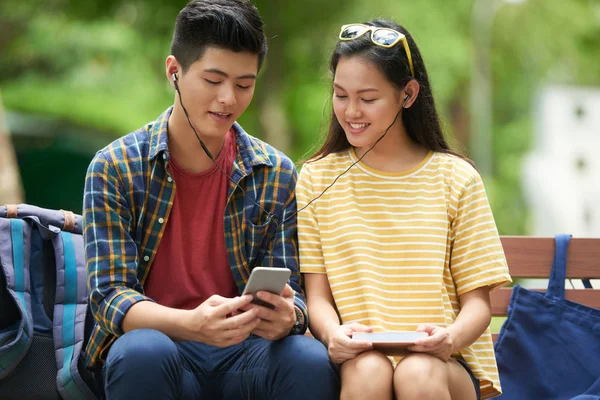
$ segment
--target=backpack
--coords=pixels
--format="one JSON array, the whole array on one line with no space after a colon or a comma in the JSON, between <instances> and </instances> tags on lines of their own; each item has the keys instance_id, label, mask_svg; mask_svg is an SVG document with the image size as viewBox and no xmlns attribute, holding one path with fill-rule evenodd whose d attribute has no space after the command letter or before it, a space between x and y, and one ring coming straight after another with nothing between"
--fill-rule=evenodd
<instances>
[{"instance_id":1,"label":"backpack","mask_svg":"<svg viewBox=\"0 0 600 400\"><path fill-rule=\"evenodd\" d=\"M19 399L75 399L92 400L97 398L91 389L94 385L91 373L84 368L81 354L86 342L86 325L94 324L88 312L88 294L82 233L82 217L67 211L57 211L23 204L17 205L0 206L0 396L4 400Z\"/></svg>"}]
</instances>

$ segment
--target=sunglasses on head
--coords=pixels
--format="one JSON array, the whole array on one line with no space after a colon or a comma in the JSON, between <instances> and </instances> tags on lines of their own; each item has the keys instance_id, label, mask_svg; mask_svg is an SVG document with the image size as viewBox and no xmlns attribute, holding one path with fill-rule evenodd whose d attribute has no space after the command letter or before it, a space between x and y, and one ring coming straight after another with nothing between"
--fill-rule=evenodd
<instances>
[{"instance_id":1,"label":"sunglasses on head","mask_svg":"<svg viewBox=\"0 0 600 400\"><path fill-rule=\"evenodd\" d=\"M401 41L403 45L408 61L411 73L414 79L414 71L410 49L405 35L395 30L388 28L370 26L362 24L348 24L342 26L339 35L339 39L345 41L354 40L364 35L365 33L370 32L370 39L375 45L386 48L391 48Z\"/></svg>"}]
</instances>

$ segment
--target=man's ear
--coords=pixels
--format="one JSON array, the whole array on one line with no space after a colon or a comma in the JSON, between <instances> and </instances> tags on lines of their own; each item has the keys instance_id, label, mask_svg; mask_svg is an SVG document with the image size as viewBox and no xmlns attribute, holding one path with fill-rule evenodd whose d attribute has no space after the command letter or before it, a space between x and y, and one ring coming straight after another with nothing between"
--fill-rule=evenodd
<instances>
[{"instance_id":1,"label":"man's ear","mask_svg":"<svg viewBox=\"0 0 600 400\"><path fill-rule=\"evenodd\" d=\"M169 55L166 60L165 71L168 79L173 87L175 87L175 81L180 77L180 73L181 69L178 61L173 55Z\"/></svg>"}]
</instances>

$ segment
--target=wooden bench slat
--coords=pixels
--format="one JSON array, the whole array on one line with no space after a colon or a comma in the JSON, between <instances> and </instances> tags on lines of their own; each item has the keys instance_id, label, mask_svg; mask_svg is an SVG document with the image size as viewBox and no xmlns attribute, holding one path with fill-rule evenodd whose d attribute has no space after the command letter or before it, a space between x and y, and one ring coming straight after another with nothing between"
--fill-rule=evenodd
<instances>
[{"instance_id":1,"label":"wooden bench slat","mask_svg":"<svg viewBox=\"0 0 600 400\"><path fill-rule=\"evenodd\" d=\"M548 278L550 274L554 252L554 238L525 237L519 236L502 236L501 239L512 278ZM572 238L569 245L567 256L567 278L600 278L600 239L595 238Z\"/></svg>"},{"instance_id":2,"label":"wooden bench slat","mask_svg":"<svg viewBox=\"0 0 600 400\"><path fill-rule=\"evenodd\" d=\"M592 307L596 308L600 308L600 290L590 289L566 289L565 294L566 299ZM490 297L492 306L492 316L504 316L506 315L509 302L512 291L512 288L500 288L490 293ZM545 292L545 289L529 289L541 292Z\"/></svg>"}]
</instances>

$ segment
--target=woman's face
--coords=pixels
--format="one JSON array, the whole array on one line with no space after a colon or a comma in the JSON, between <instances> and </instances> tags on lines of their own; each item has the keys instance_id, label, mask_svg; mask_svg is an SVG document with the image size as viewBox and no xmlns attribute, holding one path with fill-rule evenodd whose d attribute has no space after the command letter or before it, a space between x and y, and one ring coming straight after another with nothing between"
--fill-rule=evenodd
<instances>
[{"instance_id":1,"label":"woman's face","mask_svg":"<svg viewBox=\"0 0 600 400\"><path fill-rule=\"evenodd\" d=\"M342 57L338 63L334 78L333 108L338 121L342 127L350 144L356 148L368 149L382 136L387 128L391 125L402 106L402 91L391 84L375 64L359 56Z\"/></svg>"}]
</instances>

